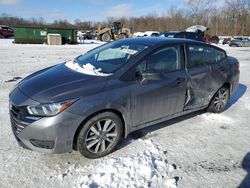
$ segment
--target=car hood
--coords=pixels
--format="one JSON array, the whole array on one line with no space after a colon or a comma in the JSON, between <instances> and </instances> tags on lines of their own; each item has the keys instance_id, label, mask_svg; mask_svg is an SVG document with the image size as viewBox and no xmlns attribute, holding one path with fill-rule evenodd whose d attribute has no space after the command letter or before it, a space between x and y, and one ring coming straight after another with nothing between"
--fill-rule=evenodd
<instances>
[{"instance_id":1,"label":"car hood","mask_svg":"<svg viewBox=\"0 0 250 188\"><path fill-rule=\"evenodd\" d=\"M97 93L104 87L108 77L94 76L80 73L70 69L63 64L60 64L55 66L48 68L42 70L34 73L27 77L20 83L18 87L23 94L39 102L44 103L52 102L69 99L76 98L83 96L87 96L93 93Z\"/></svg>"}]
</instances>

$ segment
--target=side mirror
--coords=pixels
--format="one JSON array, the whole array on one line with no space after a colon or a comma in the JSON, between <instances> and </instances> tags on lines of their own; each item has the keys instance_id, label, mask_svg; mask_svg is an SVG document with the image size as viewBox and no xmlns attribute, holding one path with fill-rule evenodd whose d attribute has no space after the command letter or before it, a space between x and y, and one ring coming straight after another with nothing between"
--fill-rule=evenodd
<instances>
[{"instance_id":1,"label":"side mirror","mask_svg":"<svg viewBox=\"0 0 250 188\"><path fill-rule=\"evenodd\" d=\"M161 73L153 72L143 72L142 74L141 72L141 76L140 83L142 84L147 83L148 80L160 80L162 79L162 75Z\"/></svg>"}]
</instances>

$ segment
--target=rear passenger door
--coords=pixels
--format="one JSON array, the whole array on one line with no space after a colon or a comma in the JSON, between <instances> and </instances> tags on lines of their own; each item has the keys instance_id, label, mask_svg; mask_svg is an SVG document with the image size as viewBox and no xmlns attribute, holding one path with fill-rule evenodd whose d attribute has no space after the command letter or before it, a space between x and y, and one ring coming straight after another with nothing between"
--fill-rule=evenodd
<instances>
[{"instance_id":1,"label":"rear passenger door","mask_svg":"<svg viewBox=\"0 0 250 188\"><path fill-rule=\"evenodd\" d=\"M226 58L227 57L225 52L222 50L215 48L214 51L214 62L210 64L211 68L211 75L212 79L211 80L211 93L209 97L211 100L211 98L216 92L225 82L226 78L228 74L229 69L228 64Z\"/></svg>"},{"instance_id":2,"label":"rear passenger door","mask_svg":"<svg viewBox=\"0 0 250 188\"><path fill-rule=\"evenodd\" d=\"M212 81L211 69L210 65L215 62L214 61L214 49L205 45L195 44L190 43L186 45L186 60L187 58L186 64L188 76L187 89L187 98L185 104L185 110L194 109L202 107L208 104L210 95L212 90L212 86L211 79Z\"/></svg>"}]
</instances>

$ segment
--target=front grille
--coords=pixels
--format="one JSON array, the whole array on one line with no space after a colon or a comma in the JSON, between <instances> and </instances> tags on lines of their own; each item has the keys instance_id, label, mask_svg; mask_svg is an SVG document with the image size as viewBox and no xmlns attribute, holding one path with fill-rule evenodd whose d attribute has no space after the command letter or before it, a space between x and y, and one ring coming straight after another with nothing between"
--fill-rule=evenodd
<instances>
[{"instance_id":1,"label":"front grille","mask_svg":"<svg viewBox=\"0 0 250 188\"><path fill-rule=\"evenodd\" d=\"M10 119L13 131L16 136L26 127L33 122L39 119L41 118L39 117L35 117L29 116L28 111L27 113L26 107L19 107L12 104L10 104Z\"/></svg>"},{"instance_id":2,"label":"front grille","mask_svg":"<svg viewBox=\"0 0 250 188\"><path fill-rule=\"evenodd\" d=\"M23 122L19 120L19 119L14 116L16 115L13 115L14 113L10 111L10 115L12 127L15 134L18 135L25 127L29 125L29 123Z\"/></svg>"}]
</instances>

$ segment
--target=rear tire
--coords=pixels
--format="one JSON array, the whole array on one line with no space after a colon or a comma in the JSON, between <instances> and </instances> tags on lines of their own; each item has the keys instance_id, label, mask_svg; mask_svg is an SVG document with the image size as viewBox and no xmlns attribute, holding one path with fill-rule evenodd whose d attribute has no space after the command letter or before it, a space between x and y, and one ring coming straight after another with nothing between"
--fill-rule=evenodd
<instances>
[{"instance_id":1,"label":"rear tire","mask_svg":"<svg viewBox=\"0 0 250 188\"><path fill-rule=\"evenodd\" d=\"M223 87L219 89L214 96L211 101L207 109L208 112L216 113L220 113L225 110L225 109L230 97L230 93L228 88L227 87Z\"/></svg>"},{"instance_id":2,"label":"rear tire","mask_svg":"<svg viewBox=\"0 0 250 188\"><path fill-rule=\"evenodd\" d=\"M105 112L98 114L89 119L83 126L79 133L78 137L77 138L77 150L84 156L91 159L98 158L102 157L112 152L121 139L122 138L123 130L123 125L121 120L119 116L111 112Z\"/></svg>"}]
</instances>

